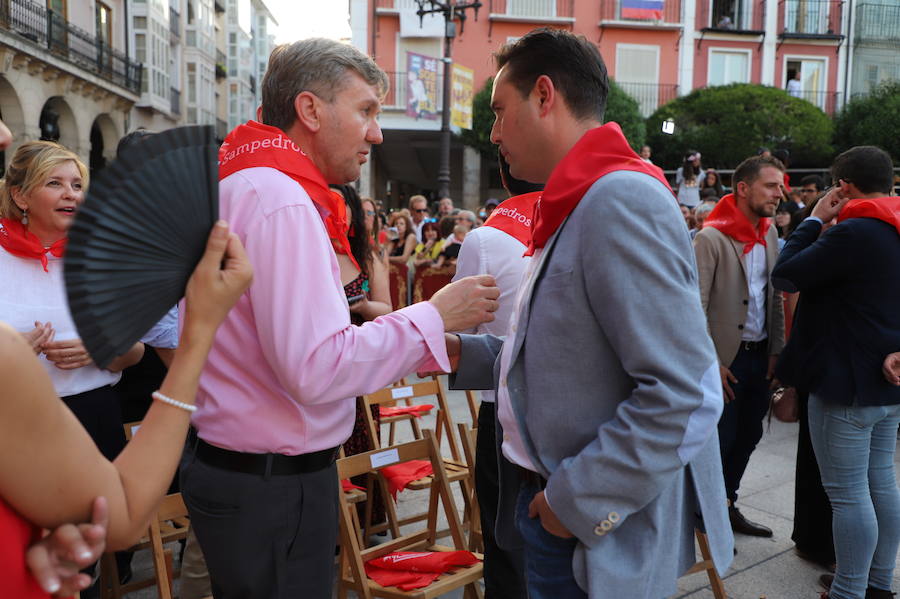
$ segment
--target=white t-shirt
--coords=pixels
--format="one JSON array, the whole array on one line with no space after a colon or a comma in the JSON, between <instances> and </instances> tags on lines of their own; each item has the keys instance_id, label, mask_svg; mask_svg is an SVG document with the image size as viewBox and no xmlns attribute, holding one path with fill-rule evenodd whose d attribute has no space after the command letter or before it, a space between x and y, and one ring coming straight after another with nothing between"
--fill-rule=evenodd
<instances>
[{"instance_id":1,"label":"white t-shirt","mask_svg":"<svg viewBox=\"0 0 900 599\"><path fill-rule=\"evenodd\" d=\"M33 329L35 321L52 324L55 334L54 340L61 341L79 338L68 307L63 277L63 260L48 254L48 272L44 271L39 259L16 257L0 247L0 321L4 321L16 330L23 333ZM121 378L121 374L99 369L93 364L73 370L63 370L58 368L42 354L37 356L49 374L58 395L64 397L115 384Z\"/></svg>"},{"instance_id":2,"label":"white t-shirt","mask_svg":"<svg viewBox=\"0 0 900 599\"><path fill-rule=\"evenodd\" d=\"M480 325L471 332L481 334L505 335L512 312L517 290L530 258L524 256L526 246L509 234L491 226L483 226L473 230L466 236L459 253L454 281L472 275L487 274L493 276L500 291L497 310L494 314L494 320ZM493 390L482 391L482 401L495 402L495 394Z\"/></svg>"}]
</instances>

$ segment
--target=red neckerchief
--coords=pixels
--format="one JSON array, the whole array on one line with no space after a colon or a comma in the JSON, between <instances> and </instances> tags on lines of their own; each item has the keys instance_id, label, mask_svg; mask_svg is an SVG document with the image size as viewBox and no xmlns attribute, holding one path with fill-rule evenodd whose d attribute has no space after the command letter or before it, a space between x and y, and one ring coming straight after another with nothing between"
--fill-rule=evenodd
<instances>
[{"instance_id":1,"label":"red neckerchief","mask_svg":"<svg viewBox=\"0 0 900 599\"><path fill-rule=\"evenodd\" d=\"M656 166L645 162L631 149L618 124L611 122L586 132L554 169L536 206L532 229L532 237L525 255L532 255L536 248L542 248L580 201L589 188L601 177L611 172L623 170L645 173L658 180L671 192L662 170Z\"/></svg>"},{"instance_id":2,"label":"red neckerchief","mask_svg":"<svg viewBox=\"0 0 900 599\"><path fill-rule=\"evenodd\" d=\"M36 236L28 232L24 225L17 220L4 218L0 220L0 245L11 254L19 257L39 259L45 272L49 272L47 253L51 253L54 257L62 257L65 251L67 239L64 238L52 244L49 248L45 248Z\"/></svg>"},{"instance_id":3,"label":"red neckerchief","mask_svg":"<svg viewBox=\"0 0 900 599\"><path fill-rule=\"evenodd\" d=\"M329 188L321 173L304 151L292 141L279 129L251 120L233 130L226 138L219 151L219 181L238 171L255 167L267 167L276 169L298 182L323 213L322 217L335 252L347 255L353 264L360 269L351 251L347 233L346 205L343 198Z\"/></svg>"},{"instance_id":4,"label":"red neckerchief","mask_svg":"<svg viewBox=\"0 0 900 599\"><path fill-rule=\"evenodd\" d=\"M704 228L713 227L737 241L744 243L743 255L749 253L757 243L767 246L765 238L771 224L771 219L766 217L760 218L756 230L745 215L737 208L734 194L728 194L719 200L704 222Z\"/></svg>"},{"instance_id":5,"label":"red neckerchief","mask_svg":"<svg viewBox=\"0 0 900 599\"><path fill-rule=\"evenodd\" d=\"M900 234L900 197L882 197L871 199L858 199L852 200L845 204L838 216L837 222L841 222L850 218L872 218L881 220L895 227Z\"/></svg>"},{"instance_id":6,"label":"red neckerchief","mask_svg":"<svg viewBox=\"0 0 900 599\"><path fill-rule=\"evenodd\" d=\"M515 238L527 247L531 242L532 222L536 203L543 192L537 191L510 197L498 205L492 212L489 218L485 221L484 226L492 227L502 231Z\"/></svg>"}]
</instances>

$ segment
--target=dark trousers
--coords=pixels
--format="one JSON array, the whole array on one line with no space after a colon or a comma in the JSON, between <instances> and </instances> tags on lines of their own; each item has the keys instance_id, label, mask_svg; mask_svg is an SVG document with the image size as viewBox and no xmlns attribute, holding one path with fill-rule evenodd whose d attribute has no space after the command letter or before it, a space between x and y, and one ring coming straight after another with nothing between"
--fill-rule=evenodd
<instances>
[{"instance_id":1,"label":"dark trousers","mask_svg":"<svg viewBox=\"0 0 900 599\"><path fill-rule=\"evenodd\" d=\"M484 569L485 599L520 599L525 597L524 570L522 551L508 551L500 548L497 544L494 533L499 501L498 460L506 460L503 456L498 454L496 440L496 408L494 402L484 402L480 404L477 432L475 482L481 518L481 523L484 546Z\"/></svg>"},{"instance_id":2,"label":"dark trousers","mask_svg":"<svg viewBox=\"0 0 900 599\"><path fill-rule=\"evenodd\" d=\"M206 560L211 580L213 595L216 599L331 599L334 580L334 550L337 542L338 520L337 476L335 465L310 473L265 476L230 471L211 466L196 458L189 443L181 464L181 488L196 535Z\"/></svg>"},{"instance_id":3,"label":"dark trousers","mask_svg":"<svg viewBox=\"0 0 900 599\"><path fill-rule=\"evenodd\" d=\"M578 543L577 538L559 538L543 528L539 517L531 518L528 513L528 507L540 488L531 483L522 482L518 495L515 518L517 527L524 542L525 569L527 582L527 599L587 599L588 595L580 588L575 580L573 570L573 555Z\"/></svg>"},{"instance_id":4,"label":"dark trousers","mask_svg":"<svg viewBox=\"0 0 900 599\"><path fill-rule=\"evenodd\" d=\"M762 343L756 349L748 350L742 345L729 368L738 382L730 383L735 395L735 399L725 404L718 426L721 453L727 498L734 504L737 499L737 492L751 455L763 435L763 420L768 409L769 397L768 390L769 382L766 378L768 363L766 344Z\"/></svg>"},{"instance_id":5,"label":"dark trousers","mask_svg":"<svg viewBox=\"0 0 900 599\"><path fill-rule=\"evenodd\" d=\"M794 524L791 538L799 549L822 564L831 564L835 562L831 504L823 486L817 460L811 443L808 418L808 394L798 390L799 426L796 465L794 516Z\"/></svg>"}]
</instances>

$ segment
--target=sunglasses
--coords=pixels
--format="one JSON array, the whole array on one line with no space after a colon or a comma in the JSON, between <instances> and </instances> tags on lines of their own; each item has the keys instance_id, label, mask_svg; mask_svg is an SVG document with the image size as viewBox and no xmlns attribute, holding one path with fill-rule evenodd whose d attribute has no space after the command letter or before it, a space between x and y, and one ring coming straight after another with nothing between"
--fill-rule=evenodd
<instances>
[{"instance_id":1,"label":"sunglasses","mask_svg":"<svg viewBox=\"0 0 900 599\"><path fill-rule=\"evenodd\" d=\"M364 214L366 215L364 216L375 216L376 213L375 212L370 210L366 210Z\"/></svg>"},{"instance_id":2,"label":"sunglasses","mask_svg":"<svg viewBox=\"0 0 900 599\"><path fill-rule=\"evenodd\" d=\"M418 213L426 213L429 211L426 209L415 209L414 211Z\"/></svg>"}]
</instances>

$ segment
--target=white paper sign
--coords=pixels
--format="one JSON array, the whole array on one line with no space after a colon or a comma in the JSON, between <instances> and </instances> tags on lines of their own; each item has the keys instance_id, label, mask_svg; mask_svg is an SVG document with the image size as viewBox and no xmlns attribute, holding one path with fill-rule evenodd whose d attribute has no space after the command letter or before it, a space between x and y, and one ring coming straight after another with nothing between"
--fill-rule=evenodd
<instances>
[{"instance_id":1,"label":"white paper sign","mask_svg":"<svg viewBox=\"0 0 900 599\"><path fill-rule=\"evenodd\" d=\"M399 454L397 449L392 449L374 454L370 457L371 465L373 469L382 467L399 461Z\"/></svg>"},{"instance_id":2,"label":"white paper sign","mask_svg":"<svg viewBox=\"0 0 900 599\"><path fill-rule=\"evenodd\" d=\"M413 387L409 386L391 389L391 394L393 399L401 399L411 397L413 396Z\"/></svg>"}]
</instances>

